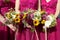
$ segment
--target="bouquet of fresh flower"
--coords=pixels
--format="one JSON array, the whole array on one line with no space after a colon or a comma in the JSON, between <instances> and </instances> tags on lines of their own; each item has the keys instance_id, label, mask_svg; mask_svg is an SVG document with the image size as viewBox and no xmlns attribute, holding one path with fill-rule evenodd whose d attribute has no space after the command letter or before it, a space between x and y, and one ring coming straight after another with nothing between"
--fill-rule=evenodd
<instances>
[{"instance_id":1,"label":"bouquet of fresh flower","mask_svg":"<svg viewBox=\"0 0 60 40\"><path fill-rule=\"evenodd\" d=\"M39 11L35 11L33 14L33 17L31 17L33 21L33 24L34 26L38 26L40 23L41 19L41 15Z\"/></svg>"},{"instance_id":2,"label":"bouquet of fresh flower","mask_svg":"<svg viewBox=\"0 0 60 40\"><path fill-rule=\"evenodd\" d=\"M30 9L26 9L28 10L24 10L22 13L23 17L22 16L22 21L26 26L26 21L30 19L30 15L32 10Z\"/></svg>"},{"instance_id":3,"label":"bouquet of fresh flower","mask_svg":"<svg viewBox=\"0 0 60 40\"><path fill-rule=\"evenodd\" d=\"M56 20L53 14L49 14L51 15L46 16L46 20L44 25L43 28L47 27L45 28L51 28L55 26L56 24Z\"/></svg>"},{"instance_id":4,"label":"bouquet of fresh flower","mask_svg":"<svg viewBox=\"0 0 60 40\"><path fill-rule=\"evenodd\" d=\"M46 12L44 12L41 14L42 16L41 24L44 24L43 28L47 27L45 28L51 28L55 26L56 24L56 20L53 14L48 15Z\"/></svg>"},{"instance_id":5,"label":"bouquet of fresh flower","mask_svg":"<svg viewBox=\"0 0 60 40\"><path fill-rule=\"evenodd\" d=\"M30 28L32 29L36 29L34 27L39 25L41 20L41 16L40 12L35 10L30 9L26 9L28 10L25 10L21 12L20 11L20 15L19 13L21 19L19 20L22 20L23 25L24 23L24 28L25 28L29 25L34 26Z\"/></svg>"},{"instance_id":6,"label":"bouquet of fresh flower","mask_svg":"<svg viewBox=\"0 0 60 40\"><path fill-rule=\"evenodd\" d=\"M5 13L5 16L6 20L5 24L12 24L16 26L18 26L18 25L20 22L21 21L20 16L20 12L16 12L12 10L8 11L10 12Z\"/></svg>"}]
</instances>

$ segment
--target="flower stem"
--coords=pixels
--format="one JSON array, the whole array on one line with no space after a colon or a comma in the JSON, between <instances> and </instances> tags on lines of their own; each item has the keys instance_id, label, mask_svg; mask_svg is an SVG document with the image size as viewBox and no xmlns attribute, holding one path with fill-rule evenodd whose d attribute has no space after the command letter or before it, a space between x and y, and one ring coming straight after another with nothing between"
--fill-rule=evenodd
<instances>
[{"instance_id":1,"label":"flower stem","mask_svg":"<svg viewBox=\"0 0 60 40\"><path fill-rule=\"evenodd\" d=\"M47 40L47 28L45 26L45 40Z\"/></svg>"},{"instance_id":2,"label":"flower stem","mask_svg":"<svg viewBox=\"0 0 60 40\"><path fill-rule=\"evenodd\" d=\"M38 35L36 29L35 32L37 40L39 40Z\"/></svg>"},{"instance_id":3,"label":"flower stem","mask_svg":"<svg viewBox=\"0 0 60 40\"><path fill-rule=\"evenodd\" d=\"M15 40L17 40L16 37L18 32L18 28L15 33Z\"/></svg>"}]
</instances>

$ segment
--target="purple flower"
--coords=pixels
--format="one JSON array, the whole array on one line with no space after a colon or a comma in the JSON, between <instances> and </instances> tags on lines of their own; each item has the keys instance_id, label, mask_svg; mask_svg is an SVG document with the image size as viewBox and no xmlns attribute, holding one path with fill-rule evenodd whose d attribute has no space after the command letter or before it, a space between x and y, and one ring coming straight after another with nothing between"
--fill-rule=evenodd
<instances>
[{"instance_id":1,"label":"purple flower","mask_svg":"<svg viewBox=\"0 0 60 40\"><path fill-rule=\"evenodd\" d=\"M31 16L29 17L34 18L34 14L33 13L29 15Z\"/></svg>"}]
</instances>

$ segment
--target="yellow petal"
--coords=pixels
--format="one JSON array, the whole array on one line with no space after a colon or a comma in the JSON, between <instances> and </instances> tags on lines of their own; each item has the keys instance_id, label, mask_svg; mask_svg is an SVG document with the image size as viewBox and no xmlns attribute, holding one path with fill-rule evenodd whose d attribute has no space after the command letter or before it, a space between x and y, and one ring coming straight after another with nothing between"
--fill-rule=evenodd
<instances>
[{"instance_id":1,"label":"yellow petal","mask_svg":"<svg viewBox=\"0 0 60 40\"><path fill-rule=\"evenodd\" d=\"M20 18L16 18L14 19L15 23L19 23L20 22Z\"/></svg>"},{"instance_id":2,"label":"yellow petal","mask_svg":"<svg viewBox=\"0 0 60 40\"><path fill-rule=\"evenodd\" d=\"M33 20L33 22L34 26L38 26L40 22L38 21L40 20Z\"/></svg>"},{"instance_id":3,"label":"yellow petal","mask_svg":"<svg viewBox=\"0 0 60 40\"><path fill-rule=\"evenodd\" d=\"M43 20L42 19L41 24L45 24L45 20Z\"/></svg>"}]
</instances>

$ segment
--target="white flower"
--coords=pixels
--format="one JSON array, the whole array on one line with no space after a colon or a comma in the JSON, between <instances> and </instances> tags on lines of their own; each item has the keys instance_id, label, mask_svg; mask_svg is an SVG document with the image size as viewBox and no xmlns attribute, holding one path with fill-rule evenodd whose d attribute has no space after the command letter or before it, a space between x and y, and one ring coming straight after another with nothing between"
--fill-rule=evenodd
<instances>
[{"instance_id":1,"label":"white flower","mask_svg":"<svg viewBox=\"0 0 60 40\"><path fill-rule=\"evenodd\" d=\"M47 21L53 21L53 17L50 15L49 15L46 17L50 20Z\"/></svg>"},{"instance_id":2,"label":"white flower","mask_svg":"<svg viewBox=\"0 0 60 40\"><path fill-rule=\"evenodd\" d=\"M12 15L12 18L15 19L16 15Z\"/></svg>"},{"instance_id":3,"label":"white flower","mask_svg":"<svg viewBox=\"0 0 60 40\"><path fill-rule=\"evenodd\" d=\"M52 22L50 21L46 21L45 24L46 27L49 28Z\"/></svg>"},{"instance_id":4,"label":"white flower","mask_svg":"<svg viewBox=\"0 0 60 40\"><path fill-rule=\"evenodd\" d=\"M40 12L38 11L37 10L34 14L34 15L41 16Z\"/></svg>"},{"instance_id":5,"label":"white flower","mask_svg":"<svg viewBox=\"0 0 60 40\"><path fill-rule=\"evenodd\" d=\"M15 11L11 13L12 17L12 19L15 19L16 15L16 14L20 14L19 10L18 12L16 12Z\"/></svg>"},{"instance_id":6,"label":"white flower","mask_svg":"<svg viewBox=\"0 0 60 40\"><path fill-rule=\"evenodd\" d=\"M41 15L39 11L36 11L34 14L34 18L32 18L33 20L38 19L40 22L41 18Z\"/></svg>"},{"instance_id":7,"label":"white flower","mask_svg":"<svg viewBox=\"0 0 60 40\"><path fill-rule=\"evenodd\" d=\"M48 15L47 18L48 20L45 21L45 26L42 28L46 28L44 27L49 28L51 24L53 21L53 17L50 15Z\"/></svg>"}]
</instances>

